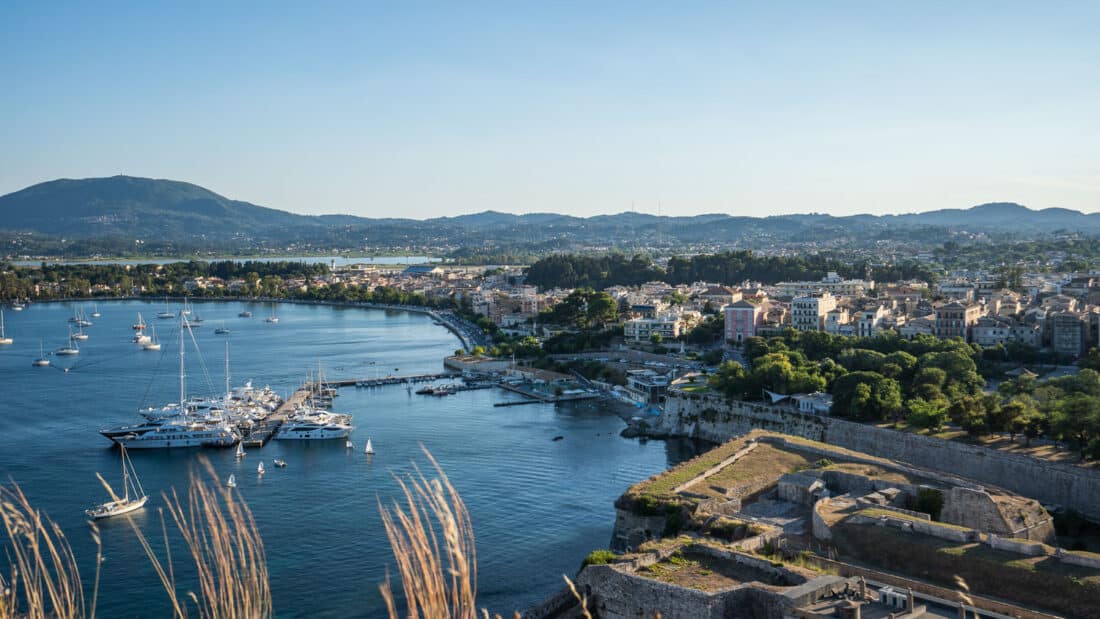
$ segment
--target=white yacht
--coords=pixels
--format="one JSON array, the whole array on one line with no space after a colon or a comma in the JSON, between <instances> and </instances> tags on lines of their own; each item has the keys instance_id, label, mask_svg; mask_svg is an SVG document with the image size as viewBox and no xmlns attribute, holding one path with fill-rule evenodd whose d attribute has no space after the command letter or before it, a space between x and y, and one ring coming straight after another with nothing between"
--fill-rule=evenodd
<instances>
[{"instance_id":1,"label":"white yacht","mask_svg":"<svg viewBox=\"0 0 1100 619\"><path fill-rule=\"evenodd\" d=\"M333 422L325 423L314 421L295 421L287 420L280 428L274 438L281 440L313 440L346 439L354 429L351 425Z\"/></svg>"},{"instance_id":2,"label":"white yacht","mask_svg":"<svg viewBox=\"0 0 1100 619\"><path fill-rule=\"evenodd\" d=\"M5 331L3 310L0 308L0 345L9 345L13 344L13 339L6 336Z\"/></svg>"},{"instance_id":3,"label":"white yacht","mask_svg":"<svg viewBox=\"0 0 1100 619\"><path fill-rule=\"evenodd\" d=\"M120 498L111 493L116 500L103 503L84 511L88 516L94 519L101 519L133 512L144 507L148 499L142 488L136 472L124 446L121 446L121 452L124 496Z\"/></svg>"},{"instance_id":4,"label":"white yacht","mask_svg":"<svg viewBox=\"0 0 1100 619\"><path fill-rule=\"evenodd\" d=\"M220 414L197 415L193 412L186 395L186 381L184 357L184 339L183 332L187 327L186 320L181 316L179 340L179 403L171 414L137 425L101 430L106 438L132 449L187 447L231 447L241 439L235 428Z\"/></svg>"}]
</instances>

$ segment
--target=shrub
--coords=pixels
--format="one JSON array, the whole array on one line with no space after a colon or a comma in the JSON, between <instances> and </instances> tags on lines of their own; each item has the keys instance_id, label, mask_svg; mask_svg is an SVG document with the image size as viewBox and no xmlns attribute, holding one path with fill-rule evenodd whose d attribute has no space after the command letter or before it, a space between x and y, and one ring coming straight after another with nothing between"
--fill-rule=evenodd
<instances>
[{"instance_id":1,"label":"shrub","mask_svg":"<svg viewBox=\"0 0 1100 619\"><path fill-rule=\"evenodd\" d=\"M617 555L612 551L605 549L598 549L590 552L583 561L582 566L595 565L602 565L610 563L616 559Z\"/></svg>"}]
</instances>

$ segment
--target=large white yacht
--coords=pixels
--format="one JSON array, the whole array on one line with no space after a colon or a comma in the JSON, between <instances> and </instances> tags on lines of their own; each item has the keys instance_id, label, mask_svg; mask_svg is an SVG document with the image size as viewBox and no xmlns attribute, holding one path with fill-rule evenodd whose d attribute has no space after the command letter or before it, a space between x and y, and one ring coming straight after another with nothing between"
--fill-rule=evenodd
<instances>
[{"instance_id":1,"label":"large white yacht","mask_svg":"<svg viewBox=\"0 0 1100 619\"><path fill-rule=\"evenodd\" d=\"M300 421L287 420L280 428L274 438L281 440L314 440L337 439L346 439L354 429L352 426L336 422Z\"/></svg>"}]
</instances>

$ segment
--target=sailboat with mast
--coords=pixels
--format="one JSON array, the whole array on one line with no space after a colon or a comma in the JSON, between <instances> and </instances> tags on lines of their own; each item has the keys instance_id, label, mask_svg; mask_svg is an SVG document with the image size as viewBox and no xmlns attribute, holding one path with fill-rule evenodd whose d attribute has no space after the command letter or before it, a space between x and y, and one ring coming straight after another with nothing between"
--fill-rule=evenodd
<instances>
[{"instance_id":1,"label":"sailboat with mast","mask_svg":"<svg viewBox=\"0 0 1100 619\"><path fill-rule=\"evenodd\" d=\"M93 312L89 315L93 318L97 318L101 317L101 314L98 309L98 305L94 303L93 308Z\"/></svg>"},{"instance_id":2,"label":"sailboat with mast","mask_svg":"<svg viewBox=\"0 0 1100 619\"><path fill-rule=\"evenodd\" d=\"M70 328L69 335L69 344L55 350L54 354L60 356L74 356L79 355L80 351L73 334Z\"/></svg>"},{"instance_id":3,"label":"sailboat with mast","mask_svg":"<svg viewBox=\"0 0 1100 619\"><path fill-rule=\"evenodd\" d=\"M40 340L40 354L39 358L32 362L32 366L37 367L46 367L50 366L50 361L45 355L43 346Z\"/></svg>"},{"instance_id":4,"label":"sailboat with mast","mask_svg":"<svg viewBox=\"0 0 1100 619\"><path fill-rule=\"evenodd\" d=\"M168 298L169 297L165 296L165 310L157 314L158 319L170 319L175 318L175 314L170 310L168 302Z\"/></svg>"},{"instance_id":5,"label":"sailboat with mast","mask_svg":"<svg viewBox=\"0 0 1100 619\"><path fill-rule=\"evenodd\" d=\"M276 312L275 304L272 302L271 309L271 315L264 320L268 323L274 324L279 322L279 318L277 317Z\"/></svg>"},{"instance_id":6,"label":"sailboat with mast","mask_svg":"<svg viewBox=\"0 0 1100 619\"><path fill-rule=\"evenodd\" d=\"M13 339L6 336L5 331L4 318L3 311L4 310L0 309L0 345L9 345L13 344Z\"/></svg>"},{"instance_id":7,"label":"sailboat with mast","mask_svg":"<svg viewBox=\"0 0 1100 619\"><path fill-rule=\"evenodd\" d=\"M158 339L156 333L155 326L153 326L151 330L151 335L148 342L143 343L143 349L147 351L161 351L161 344Z\"/></svg>"},{"instance_id":8,"label":"sailboat with mast","mask_svg":"<svg viewBox=\"0 0 1100 619\"><path fill-rule=\"evenodd\" d=\"M121 453L124 496L118 497L111 491L112 496L115 500L103 503L85 511L88 516L94 519L101 519L133 512L144 507L148 499L141 485L136 472L126 450L125 446L121 446Z\"/></svg>"}]
</instances>

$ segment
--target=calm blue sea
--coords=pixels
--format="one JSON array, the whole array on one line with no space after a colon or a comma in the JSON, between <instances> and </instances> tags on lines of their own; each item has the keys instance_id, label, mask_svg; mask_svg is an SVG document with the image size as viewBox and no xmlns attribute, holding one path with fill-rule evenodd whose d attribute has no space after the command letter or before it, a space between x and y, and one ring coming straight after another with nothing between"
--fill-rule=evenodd
<instances>
[{"instance_id":1,"label":"calm blue sea","mask_svg":"<svg viewBox=\"0 0 1100 619\"><path fill-rule=\"evenodd\" d=\"M264 537L278 617L373 617L385 614L377 586L395 567L377 508L398 496L392 475L408 472L413 462L426 466L421 443L435 455L468 505L478 542L480 604L497 613L523 609L560 587L562 573L572 576L589 550L607 546L614 518L613 500L633 483L693 455L693 445L677 441L644 443L619 437L622 421L599 403L493 407L493 403L516 397L496 390L471 391L443 398L414 395L400 385L377 389L342 388L333 410L354 414L358 447L371 435L376 452L372 459L345 450L343 443L273 442L237 463L231 450L134 451L131 456L146 490L154 499L134 518L153 540L160 540L161 491L184 490L201 453L209 458L221 481L233 473ZM137 408L176 401L178 386L176 331L173 321L156 319L164 304L136 302L104 303L78 358L54 358L55 368L31 368L42 341L47 352L64 344L75 305L37 304L20 313L5 311L8 334L16 343L0 349L0 476L18 481L34 503L62 525L80 559L85 584L93 582L94 550L82 510L105 497L94 473L119 479L119 453L96 431L104 426L137 421ZM290 393L320 364L330 378L437 372L458 341L423 314L280 304L276 326L263 322L271 307L234 303L202 303L196 309L206 320L186 354L189 394L206 394L222 390L225 342L229 341L234 386L248 379ZM167 597L126 522L106 521L101 528L105 558L99 596L100 617L165 616ZM138 311L157 329L164 345L161 353L142 351L129 342ZM175 564L184 585L189 573L178 545ZM261 456L269 470L261 480L254 472ZM288 461L285 470L269 466L275 456ZM232 330L228 337L212 333L221 324ZM251 320L236 317L246 307L255 313Z\"/></svg>"}]
</instances>

